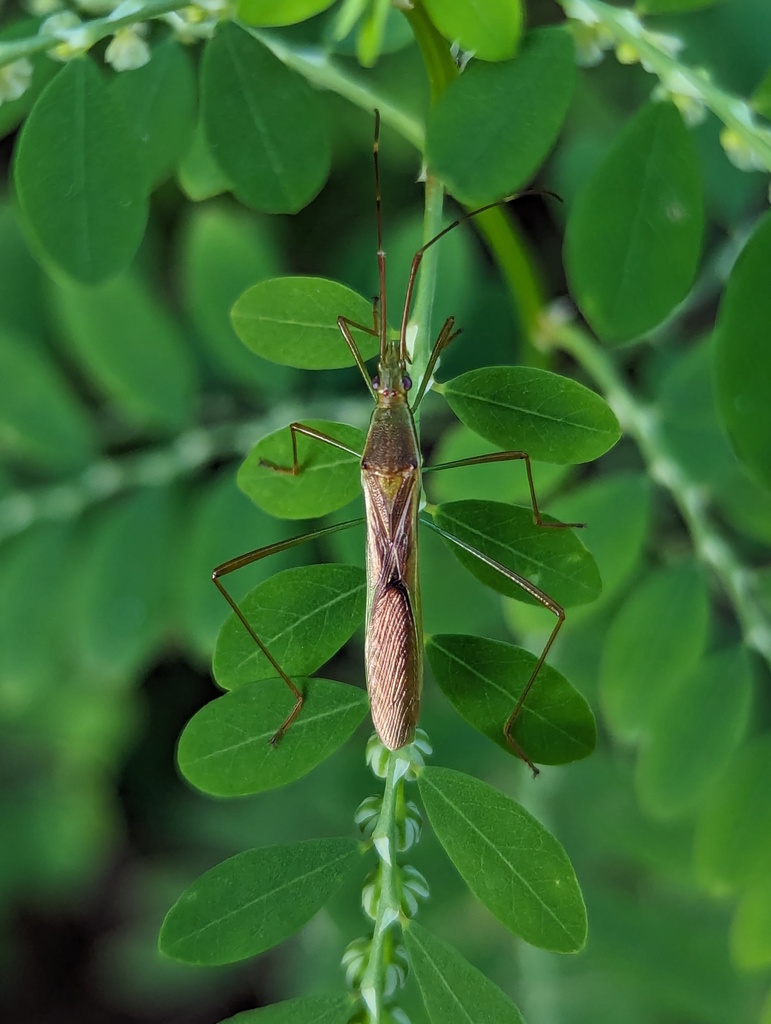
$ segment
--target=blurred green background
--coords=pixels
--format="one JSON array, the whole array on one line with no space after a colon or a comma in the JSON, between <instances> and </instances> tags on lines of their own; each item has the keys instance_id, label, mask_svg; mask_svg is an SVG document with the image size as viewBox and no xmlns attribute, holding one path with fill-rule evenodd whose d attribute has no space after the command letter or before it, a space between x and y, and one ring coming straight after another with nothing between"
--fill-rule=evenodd
<instances>
[{"instance_id":1,"label":"blurred green background","mask_svg":"<svg viewBox=\"0 0 771 1024\"><path fill-rule=\"evenodd\" d=\"M160 175L143 244L130 270L97 289L67 283L35 256L9 184L18 117L0 108L0 392L0 1019L14 1024L204 1024L266 1002L338 985L340 953L364 928L357 891L344 891L294 939L254 962L219 970L186 968L161 958L155 948L160 921L181 890L208 866L246 847L351 832L353 810L377 786L363 763L368 726L319 770L283 791L229 802L205 798L180 781L174 769L175 740L188 717L216 694L207 666L226 608L208 579L214 564L300 530L259 513L235 486L235 470L255 440L295 418L319 415L365 426L371 406L356 371L304 372L268 365L243 349L229 325L228 310L246 286L273 275L303 273L337 278L369 296L377 291L371 147L373 116L331 93L319 92L333 146L331 178L317 199L296 216L255 215L222 189L194 129L196 46L185 48L176 123L189 154ZM591 936L583 954L562 958L518 944L471 897L428 833L413 858L433 890L421 917L508 991L530 1024L732 1024L771 1019L771 760L767 663L745 649L732 606L694 553L694 538L632 440L624 439L601 463L571 470L535 467L545 510L564 519L587 519L584 541L600 563L606 591L598 603L570 614L552 661L593 702L600 729L599 749L584 763L544 770L535 784L525 769L462 722L428 678L422 722L434 744L436 762L467 770L522 800L564 843L586 894ZM721 287L737 253L767 206L768 177L733 168L718 142L719 125L712 116L695 129L707 215L703 265L685 309L647 340L617 357L630 391L657 416L668 453L691 481L753 581L768 630L771 499L741 468L721 430L712 398L709 340ZM562 137L533 184L559 193L565 204L531 195L509 210L549 299L565 295L561 241L574 196L654 83L642 69L611 58L580 76ZM471 367L529 359L520 323L489 254L473 229L465 226L442 243L434 324L452 313L465 332L443 359L442 380ZM655 26L683 38L689 63L706 65L727 89L749 96L771 67L771 11L766 0L728 0L692 13L655 19ZM550 617L504 600L471 578L432 535L421 537L425 629L508 637L539 651ZM386 124L380 140L390 301L397 305L423 225L419 154ZM614 703L614 672L640 679L639 703L672 664L657 657L668 633L687 636L681 706L659 709L655 741L627 726ZM419 118L429 101L420 54L394 11L384 52L365 78L375 93ZM482 468L426 482L430 500L475 496L526 502L523 475L516 466ZM235 595L285 566L325 558L363 562L361 535L350 534L260 563L234 578ZM437 396L428 396L421 424L427 462L478 452ZM332 11L285 32L292 44L329 46ZM331 677L363 685L360 637L328 669ZM561 20L556 4L531 0L527 20L533 26ZM354 75L363 75L346 40L336 58ZM0 12L0 27L16 25L21 13L9 3ZM553 357L551 368L587 379L568 361ZM414 1024L423 1020L415 990L406 1001Z\"/></svg>"}]
</instances>

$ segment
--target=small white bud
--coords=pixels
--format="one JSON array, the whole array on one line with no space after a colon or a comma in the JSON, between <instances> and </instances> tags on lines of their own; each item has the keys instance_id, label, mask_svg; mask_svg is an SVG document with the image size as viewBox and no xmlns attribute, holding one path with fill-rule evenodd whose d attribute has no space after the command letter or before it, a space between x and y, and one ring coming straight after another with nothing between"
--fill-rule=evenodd
<instances>
[{"instance_id":1,"label":"small white bud","mask_svg":"<svg viewBox=\"0 0 771 1024\"><path fill-rule=\"evenodd\" d=\"M33 64L26 58L22 58L12 63L0 68L0 104L17 100L25 93L31 82L33 71Z\"/></svg>"},{"instance_id":2,"label":"small white bud","mask_svg":"<svg viewBox=\"0 0 771 1024\"><path fill-rule=\"evenodd\" d=\"M146 25L140 24L119 29L114 35L105 52L105 61L111 65L116 71L134 70L143 66L149 62L151 58L150 48L142 36L146 31Z\"/></svg>"}]
</instances>

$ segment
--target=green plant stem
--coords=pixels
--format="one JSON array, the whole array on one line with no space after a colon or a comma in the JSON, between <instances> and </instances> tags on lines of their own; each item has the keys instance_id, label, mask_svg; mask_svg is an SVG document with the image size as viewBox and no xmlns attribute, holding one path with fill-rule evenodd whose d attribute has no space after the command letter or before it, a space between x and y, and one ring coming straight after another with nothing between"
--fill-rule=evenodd
<instances>
[{"instance_id":1,"label":"green plant stem","mask_svg":"<svg viewBox=\"0 0 771 1024\"><path fill-rule=\"evenodd\" d=\"M439 255L437 246L433 246L426 250L422 262L414 307L409 327L416 331L412 353L411 370L416 387L425 372L433 344L432 331L432 314L435 297L438 261ZM441 230L444 192L442 182L429 172L426 177L423 231L423 242L427 242Z\"/></svg>"},{"instance_id":2,"label":"green plant stem","mask_svg":"<svg viewBox=\"0 0 771 1024\"><path fill-rule=\"evenodd\" d=\"M389 933L400 912L399 898L397 890L398 866L396 861L397 841L396 817L402 794L403 780L397 769L400 756L398 751L389 755L382 806L373 838L380 861L380 897L377 905L368 965L362 980L361 988L369 1008L372 1024L380 1024L383 1008L386 971L386 960L390 939Z\"/></svg>"},{"instance_id":3,"label":"green plant stem","mask_svg":"<svg viewBox=\"0 0 771 1024\"><path fill-rule=\"evenodd\" d=\"M704 489L689 479L687 474L668 452L656 409L640 402L626 386L611 359L585 332L572 324L558 323L555 319L544 326L543 342L569 353L598 385L626 433L634 439L647 465L652 478L668 491L686 523L698 558L712 570L722 585L734 609L747 645L755 650L771 665L771 628L759 597L756 574L742 563L709 516Z\"/></svg>"},{"instance_id":4,"label":"green plant stem","mask_svg":"<svg viewBox=\"0 0 771 1024\"><path fill-rule=\"evenodd\" d=\"M84 37L90 46L102 39L112 35L119 29L171 13L187 6L177 0L148 0L131 9L131 12L117 17L113 14L83 22L72 31ZM26 38L0 43L0 68L17 60L56 48L65 40L57 36L37 34Z\"/></svg>"},{"instance_id":5,"label":"green plant stem","mask_svg":"<svg viewBox=\"0 0 771 1024\"><path fill-rule=\"evenodd\" d=\"M602 0L581 0L584 7L590 11L616 42L631 46L650 70L657 75L667 90L697 95L714 114L762 159L766 167L771 169L771 141L766 128L754 122L750 108L746 101L725 91L714 83L705 71L689 67L657 43L657 34L648 30L632 10L612 6ZM572 0L557 0L569 12Z\"/></svg>"},{"instance_id":6,"label":"green plant stem","mask_svg":"<svg viewBox=\"0 0 771 1024\"><path fill-rule=\"evenodd\" d=\"M430 88L432 103L436 102L449 84L457 77L459 72L443 36L437 31L419 0L414 0L412 7L404 10L404 14L409 22L421 52Z\"/></svg>"}]
</instances>

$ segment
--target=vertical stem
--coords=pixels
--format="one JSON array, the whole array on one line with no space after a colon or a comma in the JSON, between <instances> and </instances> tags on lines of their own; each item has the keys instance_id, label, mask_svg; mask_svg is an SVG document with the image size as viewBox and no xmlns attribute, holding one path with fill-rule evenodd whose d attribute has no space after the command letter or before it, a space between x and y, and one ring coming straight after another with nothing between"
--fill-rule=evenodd
<instances>
[{"instance_id":1,"label":"vertical stem","mask_svg":"<svg viewBox=\"0 0 771 1024\"><path fill-rule=\"evenodd\" d=\"M435 295L438 259L439 255L438 246L432 246L425 254L422 261L413 314L410 323L410 328L417 331L412 348L412 359L411 370L413 379L416 386L424 374L433 345L432 330L432 313ZM444 190L441 181L428 171L426 179L423 236L424 244L441 231ZM416 419L420 416L417 409Z\"/></svg>"}]
</instances>

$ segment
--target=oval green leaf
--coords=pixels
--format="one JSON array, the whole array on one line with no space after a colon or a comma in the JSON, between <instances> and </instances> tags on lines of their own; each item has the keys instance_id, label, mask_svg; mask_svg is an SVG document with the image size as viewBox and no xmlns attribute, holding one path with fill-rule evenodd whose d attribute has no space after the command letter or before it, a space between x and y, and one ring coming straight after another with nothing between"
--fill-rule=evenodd
<instances>
[{"instance_id":1,"label":"oval green leaf","mask_svg":"<svg viewBox=\"0 0 771 1024\"><path fill-rule=\"evenodd\" d=\"M528 33L515 60L491 64L473 64L445 90L430 112L427 128L426 153L428 163L456 197L464 203L478 205L503 197L524 185L548 153L558 134L572 95L575 75L573 42L568 32L560 28L545 28Z\"/></svg>"},{"instance_id":2,"label":"oval green leaf","mask_svg":"<svg viewBox=\"0 0 771 1024\"><path fill-rule=\"evenodd\" d=\"M186 726L180 737L177 756L180 769L185 778L203 792L222 797L249 795L283 786L305 775L332 754L350 737L368 711L367 693L352 686L323 679L311 679L295 676L292 680L305 697L302 711L276 745L270 742L293 708L295 698L282 678L273 678L246 685L211 702L200 710Z\"/></svg>"},{"instance_id":3,"label":"oval green leaf","mask_svg":"<svg viewBox=\"0 0 771 1024\"><path fill-rule=\"evenodd\" d=\"M131 275L124 274L97 288L86 289L77 285L53 286L56 312L70 351L88 378L113 401L128 422L137 425L168 429L181 426L191 418L196 388L196 370L190 350L174 319L143 282Z\"/></svg>"},{"instance_id":4,"label":"oval green leaf","mask_svg":"<svg viewBox=\"0 0 771 1024\"><path fill-rule=\"evenodd\" d=\"M696 666L706 643L709 612L709 600L704 578L695 563L686 561L650 574L635 590L617 614L607 634L600 669L599 691L604 714L613 731L622 739L633 740L648 734L660 704Z\"/></svg>"},{"instance_id":5,"label":"oval green leaf","mask_svg":"<svg viewBox=\"0 0 771 1024\"><path fill-rule=\"evenodd\" d=\"M248 289L236 302L231 313L234 328L242 342L256 354L272 362L304 369L335 369L354 365L354 360L337 324L338 316L367 325L373 323L372 303L343 285L323 278L303 277L283 277L261 282ZM360 349L365 360L377 353L377 340L359 332Z\"/></svg>"},{"instance_id":6,"label":"oval green leaf","mask_svg":"<svg viewBox=\"0 0 771 1024\"><path fill-rule=\"evenodd\" d=\"M201 95L204 126L212 154L232 185L235 193L244 204L270 213L295 213L309 203L324 185L329 172L330 150L323 113L318 98L305 80L287 67L253 36L232 22L219 24L215 37L207 43L202 64Z\"/></svg>"},{"instance_id":7,"label":"oval green leaf","mask_svg":"<svg viewBox=\"0 0 771 1024\"><path fill-rule=\"evenodd\" d=\"M89 418L51 358L27 340L2 330L0 334L0 451L6 451L11 457L27 460L41 469L51 471L66 471L82 467L94 452L94 434Z\"/></svg>"},{"instance_id":8,"label":"oval green leaf","mask_svg":"<svg viewBox=\"0 0 771 1024\"><path fill-rule=\"evenodd\" d=\"M212 156L200 117L194 129L191 144L186 154L179 164L177 172L180 186L187 197L196 203L232 190L232 184Z\"/></svg>"},{"instance_id":9,"label":"oval green leaf","mask_svg":"<svg viewBox=\"0 0 771 1024\"><path fill-rule=\"evenodd\" d=\"M159 937L159 949L168 956L184 962L205 965L228 964L254 956L282 942L314 916L340 886L359 860L358 843L350 838L332 838L249 850L228 859L208 871L180 896L165 918Z\"/></svg>"},{"instance_id":10,"label":"oval green leaf","mask_svg":"<svg viewBox=\"0 0 771 1024\"><path fill-rule=\"evenodd\" d=\"M752 697L752 672L746 649L733 647L708 655L683 682L666 693L653 718L648 740L642 749L636 767L636 788L641 805L648 813L660 817L673 817L687 812L698 805L712 783L720 777L731 754L740 741L747 727Z\"/></svg>"},{"instance_id":11,"label":"oval green leaf","mask_svg":"<svg viewBox=\"0 0 771 1024\"><path fill-rule=\"evenodd\" d=\"M121 107L92 61L86 57L70 61L43 90L26 121L17 146L14 169L16 191L31 232L44 254L67 275L85 284L104 282L129 264L142 240L147 214L145 179L136 152L136 144Z\"/></svg>"},{"instance_id":12,"label":"oval green leaf","mask_svg":"<svg viewBox=\"0 0 771 1024\"><path fill-rule=\"evenodd\" d=\"M447 503L437 506L433 514L436 525L531 582L560 604L567 607L594 601L602 590L599 572L593 559L573 531L540 527L533 523L532 509L495 502L469 500ZM539 604L523 588L457 545L447 540L447 545L466 568L481 581L499 592L530 604ZM547 516L544 522L556 522Z\"/></svg>"},{"instance_id":13,"label":"oval green leaf","mask_svg":"<svg viewBox=\"0 0 771 1024\"><path fill-rule=\"evenodd\" d=\"M599 336L610 343L633 340L662 321L686 295L698 266L703 228L703 218L699 167L695 147L676 107L671 103L648 104L625 128L601 164L578 195L568 221L565 244L565 264L571 290L581 310Z\"/></svg>"},{"instance_id":14,"label":"oval green leaf","mask_svg":"<svg viewBox=\"0 0 771 1024\"><path fill-rule=\"evenodd\" d=\"M516 1007L502 990L471 964L455 949L412 920L404 927L403 936L410 960L431 1024L524 1024L523 1018Z\"/></svg>"},{"instance_id":15,"label":"oval green leaf","mask_svg":"<svg viewBox=\"0 0 771 1024\"><path fill-rule=\"evenodd\" d=\"M289 1000L252 1010L245 1011L225 1020L220 1024L348 1024L352 1009L352 1001L350 995L345 994L337 996L331 995L305 997Z\"/></svg>"},{"instance_id":16,"label":"oval green leaf","mask_svg":"<svg viewBox=\"0 0 771 1024\"><path fill-rule=\"evenodd\" d=\"M521 37L524 19L520 0L485 0L483 4L470 3L466 0L425 0L424 6L435 26L450 43L457 43L462 49L470 52L476 58L486 61L501 61L513 57Z\"/></svg>"},{"instance_id":17,"label":"oval green leaf","mask_svg":"<svg viewBox=\"0 0 771 1024\"><path fill-rule=\"evenodd\" d=\"M323 564L289 569L275 575L251 591L240 603L241 610L284 671L289 675L308 676L332 657L350 638L364 617L366 584L363 570L357 566ZM276 671L233 613L224 624L218 637L213 660L213 673L220 686L230 689L258 680L276 676Z\"/></svg>"},{"instance_id":18,"label":"oval green leaf","mask_svg":"<svg viewBox=\"0 0 771 1024\"><path fill-rule=\"evenodd\" d=\"M238 15L241 20L249 24L263 27L280 26L295 24L313 17L333 5L334 0L240 0L238 7Z\"/></svg>"},{"instance_id":19,"label":"oval green leaf","mask_svg":"<svg viewBox=\"0 0 771 1024\"><path fill-rule=\"evenodd\" d=\"M738 457L753 476L767 489L771 489L771 404L768 393L768 382L771 377L771 350L768 343L771 335L771 307L767 299L766 290L771 254L771 214L766 214L736 261L723 296L715 335L714 364L718 413Z\"/></svg>"},{"instance_id":20,"label":"oval green leaf","mask_svg":"<svg viewBox=\"0 0 771 1024\"><path fill-rule=\"evenodd\" d=\"M147 186L151 188L167 178L190 148L196 123L197 90L193 67L185 49L172 37L153 47L151 60L142 67L122 72L113 79L111 88L122 107L132 132Z\"/></svg>"},{"instance_id":21,"label":"oval green leaf","mask_svg":"<svg viewBox=\"0 0 771 1024\"><path fill-rule=\"evenodd\" d=\"M768 876L768 865L771 860L771 802L768 797L771 780L771 737L766 733L741 747L724 769L718 782L710 791L710 800L704 804L696 832L694 855L697 876L702 886L713 895L720 897L757 883Z\"/></svg>"},{"instance_id":22,"label":"oval green leaf","mask_svg":"<svg viewBox=\"0 0 771 1024\"><path fill-rule=\"evenodd\" d=\"M738 905L731 925L730 942L732 959L741 971L757 971L771 965L771 878L759 878L743 893Z\"/></svg>"},{"instance_id":23,"label":"oval green leaf","mask_svg":"<svg viewBox=\"0 0 771 1024\"><path fill-rule=\"evenodd\" d=\"M524 451L534 459L551 463L583 463L599 457L615 444L620 436L620 429L614 413L599 395L573 380L547 371L528 367L500 366L472 370L443 384L440 391L462 423L499 448Z\"/></svg>"},{"instance_id":24,"label":"oval green leaf","mask_svg":"<svg viewBox=\"0 0 771 1024\"><path fill-rule=\"evenodd\" d=\"M289 519L317 518L344 507L361 492L360 456L356 456L306 435L297 435L297 445L300 473L292 475L293 456L290 429L286 427L262 439L249 454L238 472L238 485L260 508L274 516ZM359 428L324 420L307 419L303 424L335 438L356 452L364 451L365 435Z\"/></svg>"},{"instance_id":25,"label":"oval green leaf","mask_svg":"<svg viewBox=\"0 0 771 1024\"><path fill-rule=\"evenodd\" d=\"M465 720L508 752L514 754L504 735L503 729L537 663L537 657L526 650L501 641L474 636L441 634L428 637L426 644L426 653L440 688ZM593 714L587 702L558 671L544 664L514 726L512 734L530 760L539 764L564 764L586 757L593 751L596 741L596 728Z\"/></svg>"},{"instance_id":26,"label":"oval green leaf","mask_svg":"<svg viewBox=\"0 0 771 1024\"><path fill-rule=\"evenodd\" d=\"M419 778L419 789L432 826L444 849L475 896L511 931L532 945L558 952L576 952L584 946L587 926L585 906L572 866L564 850L555 837L522 807L487 784L450 768L425 768Z\"/></svg>"}]
</instances>

